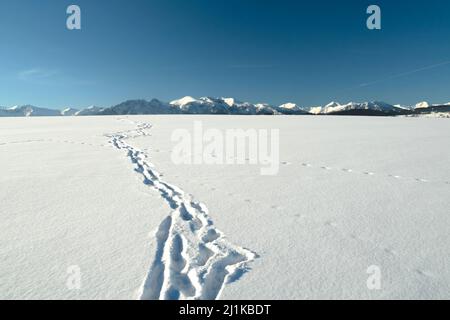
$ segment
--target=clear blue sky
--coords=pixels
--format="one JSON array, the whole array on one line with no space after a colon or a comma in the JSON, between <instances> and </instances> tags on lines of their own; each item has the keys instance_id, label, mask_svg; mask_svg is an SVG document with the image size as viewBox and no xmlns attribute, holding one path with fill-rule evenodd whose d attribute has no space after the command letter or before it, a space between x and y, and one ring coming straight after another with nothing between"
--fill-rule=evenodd
<instances>
[{"instance_id":1,"label":"clear blue sky","mask_svg":"<svg viewBox=\"0 0 450 320\"><path fill-rule=\"evenodd\" d=\"M450 4L449 0L403 1L356 1L188 0L71 0L1 0L0 8L0 105L32 104L52 108L93 106L109 106L127 99L155 97L167 101L186 95L198 96L232 96L241 100L277 104L290 101L306 106L319 105L335 100L341 102L375 100L407 104L425 100L436 102L450 102ZM66 7L74 2L82 9L82 31L66 30ZM366 28L366 7L376 3L382 8L382 31L371 31Z\"/></svg>"}]
</instances>

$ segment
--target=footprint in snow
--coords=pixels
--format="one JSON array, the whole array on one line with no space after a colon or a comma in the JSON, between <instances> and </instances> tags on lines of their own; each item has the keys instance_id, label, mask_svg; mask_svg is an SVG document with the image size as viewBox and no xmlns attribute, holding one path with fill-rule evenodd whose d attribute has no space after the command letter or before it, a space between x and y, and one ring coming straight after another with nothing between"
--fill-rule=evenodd
<instances>
[{"instance_id":1,"label":"footprint in snow","mask_svg":"<svg viewBox=\"0 0 450 320\"><path fill-rule=\"evenodd\" d=\"M420 269L415 269L415 272L421 276L426 277L433 277L433 274L431 272L422 270Z\"/></svg>"},{"instance_id":2,"label":"footprint in snow","mask_svg":"<svg viewBox=\"0 0 450 320\"><path fill-rule=\"evenodd\" d=\"M336 223L332 221L329 221L325 222L325 225L329 227L335 227L333 228L337 227L337 223Z\"/></svg>"},{"instance_id":3,"label":"footprint in snow","mask_svg":"<svg viewBox=\"0 0 450 320\"><path fill-rule=\"evenodd\" d=\"M394 256L398 255L397 254L395 250L389 248L385 248L384 251L388 254Z\"/></svg>"}]
</instances>

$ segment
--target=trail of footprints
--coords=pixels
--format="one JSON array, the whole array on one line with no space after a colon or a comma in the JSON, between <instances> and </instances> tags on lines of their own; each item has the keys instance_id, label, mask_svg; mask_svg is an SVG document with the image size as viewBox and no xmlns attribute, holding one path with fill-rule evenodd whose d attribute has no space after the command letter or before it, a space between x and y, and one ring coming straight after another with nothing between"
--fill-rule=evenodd
<instances>
[{"instance_id":1,"label":"trail of footprints","mask_svg":"<svg viewBox=\"0 0 450 320\"><path fill-rule=\"evenodd\" d=\"M124 150L135 165L135 170L143 176L143 182L156 190L169 205L172 211L160 224L155 234L157 246L153 261L146 278L140 290L140 299L146 300L169 299L217 299L226 284L237 279L248 270L248 264L258 256L253 251L230 244L225 237L214 225L208 214L208 209L204 204L194 201L191 196L179 188L164 181L161 175L147 159L146 153L128 144L126 140L148 134L151 124L137 124L137 129L109 135L111 143L119 150Z\"/></svg>"},{"instance_id":2,"label":"trail of footprints","mask_svg":"<svg viewBox=\"0 0 450 320\"><path fill-rule=\"evenodd\" d=\"M47 139L27 140L16 141L4 142L0 142L0 146L14 144L19 144L40 143L63 143L75 145L86 145L94 147L110 147L110 145L106 144L97 144L86 142L81 141L65 140L55 139L49 138L51 139Z\"/></svg>"},{"instance_id":3,"label":"trail of footprints","mask_svg":"<svg viewBox=\"0 0 450 320\"><path fill-rule=\"evenodd\" d=\"M327 166L316 166L312 164L308 163L301 163L301 167L302 166L306 168L317 168L328 171L335 170L347 173L351 173L360 174L367 176L376 176L377 174L373 172L369 171L360 171L348 168L335 168ZM423 183L437 183L450 184L450 181L443 181L431 180L422 178L414 177L408 177L391 174L378 174L378 176L382 176L398 180L402 180L413 181ZM283 165L286 162L282 162Z\"/></svg>"}]
</instances>

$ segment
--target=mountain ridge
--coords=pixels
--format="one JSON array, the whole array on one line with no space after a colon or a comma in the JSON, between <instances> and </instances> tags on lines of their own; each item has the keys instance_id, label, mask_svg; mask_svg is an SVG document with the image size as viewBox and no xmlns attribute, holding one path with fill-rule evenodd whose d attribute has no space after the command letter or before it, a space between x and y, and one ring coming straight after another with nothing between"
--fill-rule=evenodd
<instances>
[{"instance_id":1,"label":"mountain ridge","mask_svg":"<svg viewBox=\"0 0 450 320\"><path fill-rule=\"evenodd\" d=\"M324 106L320 106L307 108L291 102L276 106L264 103L258 103L242 102L234 98L224 98L204 97L196 98L188 96L167 103L157 99L148 100L140 99L128 100L107 108L92 106L80 110L68 107L63 110L58 110L33 106L32 105L16 106L8 108L0 107L0 117L27 117L50 116L90 116L113 115L179 114L228 115L355 115L378 116L417 115L432 113L450 112L450 103L442 104L431 104L427 102L420 102L413 106L393 105L382 101L360 102L351 102L343 104L333 101Z\"/></svg>"}]
</instances>

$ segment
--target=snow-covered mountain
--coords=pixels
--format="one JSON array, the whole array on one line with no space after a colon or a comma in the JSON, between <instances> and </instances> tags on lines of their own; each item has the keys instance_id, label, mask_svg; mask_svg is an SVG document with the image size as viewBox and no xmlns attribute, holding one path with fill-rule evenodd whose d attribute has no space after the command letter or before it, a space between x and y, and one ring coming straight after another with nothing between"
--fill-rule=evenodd
<instances>
[{"instance_id":1,"label":"snow-covered mountain","mask_svg":"<svg viewBox=\"0 0 450 320\"><path fill-rule=\"evenodd\" d=\"M32 117L41 116L60 116L61 112L58 110L43 108L37 107L30 105L25 105L23 106L16 106L9 108L5 108L0 110L0 116L5 117L29 117L34 116Z\"/></svg>"},{"instance_id":2,"label":"snow-covered mountain","mask_svg":"<svg viewBox=\"0 0 450 320\"><path fill-rule=\"evenodd\" d=\"M72 116L76 115L79 111L80 110L76 109L68 107L69 108L66 108L61 111L61 115L64 116Z\"/></svg>"},{"instance_id":3,"label":"snow-covered mountain","mask_svg":"<svg viewBox=\"0 0 450 320\"><path fill-rule=\"evenodd\" d=\"M186 96L184 97L170 102L171 105L177 106L179 107L190 104L190 103L194 103L198 102L198 100L190 96Z\"/></svg>"},{"instance_id":4,"label":"snow-covered mountain","mask_svg":"<svg viewBox=\"0 0 450 320\"><path fill-rule=\"evenodd\" d=\"M323 107L314 107L309 111L314 114L339 115L393 115L402 114L405 110L405 109L383 102L376 101L374 102L366 102L360 103L352 102L342 105L337 102L332 102Z\"/></svg>"},{"instance_id":5,"label":"snow-covered mountain","mask_svg":"<svg viewBox=\"0 0 450 320\"><path fill-rule=\"evenodd\" d=\"M354 102L343 104L333 101L324 106L305 108L293 103L286 103L279 106L273 106L269 104L242 102L233 98L220 98L206 97L196 98L188 96L167 103L156 99L150 100L129 100L108 108L93 106L80 110L72 108L67 108L61 111L31 106L18 106L10 108L0 108L0 117L47 116L82 116L105 115L128 115L151 114L212 114L235 115L302 115L306 114L325 115L354 115L377 116L389 116L437 112L450 112L450 103L442 105L433 105L426 102L422 102L412 106L393 105L380 101L358 103Z\"/></svg>"},{"instance_id":6,"label":"snow-covered mountain","mask_svg":"<svg viewBox=\"0 0 450 320\"><path fill-rule=\"evenodd\" d=\"M88 116L97 115L105 109L95 106L91 106L89 107L76 112L74 115L75 116Z\"/></svg>"},{"instance_id":7,"label":"snow-covered mountain","mask_svg":"<svg viewBox=\"0 0 450 320\"><path fill-rule=\"evenodd\" d=\"M270 105L261 103L255 104L239 101L233 98L223 98L203 97L196 99L189 96L170 102L170 105L178 109L179 113L186 114L224 114L247 115L269 115L278 114L276 108Z\"/></svg>"},{"instance_id":8,"label":"snow-covered mountain","mask_svg":"<svg viewBox=\"0 0 450 320\"><path fill-rule=\"evenodd\" d=\"M411 110L415 108L413 106L409 106L400 104L395 104L394 107L405 110Z\"/></svg>"},{"instance_id":9,"label":"snow-covered mountain","mask_svg":"<svg viewBox=\"0 0 450 320\"><path fill-rule=\"evenodd\" d=\"M188 96L171 102L170 101L170 106L176 110L180 113L193 114L228 114L229 105L224 99L216 98L203 97L198 99Z\"/></svg>"},{"instance_id":10,"label":"snow-covered mountain","mask_svg":"<svg viewBox=\"0 0 450 320\"><path fill-rule=\"evenodd\" d=\"M151 101L143 100L129 100L117 105L103 110L98 113L100 115L127 115L150 114L171 114L178 113L176 108L166 103L156 99L152 99Z\"/></svg>"},{"instance_id":11,"label":"snow-covered mountain","mask_svg":"<svg viewBox=\"0 0 450 320\"><path fill-rule=\"evenodd\" d=\"M411 114L421 114L421 115L425 114L444 113L449 113L450 115L450 105L449 103L445 104L436 104L420 103L416 105L416 107L412 110Z\"/></svg>"},{"instance_id":12,"label":"snow-covered mountain","mask_svg":"<svg viewBox=\"0 0 450 320\"><path fill-rule=\"evenodd\" d=\"M417 103L414 107L414 109L418 109L429 108L430 106L430 104L428 102L424 101L422 102Z\"/></svg>"},{"instance_id":13,"label":"snow-covered mountain","mask_svg":"<svg viewBox=\"0 0 450 320\"><path fill-rule=\"evenodd\" d=\"M255 105L256 109L256 114L259 115L271 115L282 114L276 110L276 107L274 107L268 104L263 103L259 103Z\"/></svg>"},{"instance_id":14,"label":"snow-covered mountain","mask_svg":"<svg viewBox=\"0 0 450 320\"><path fill-rule=\"evenodd\" d=\"M313 106L315 107L310 107L308 111L311 114L315 115L320 114L323 108L322 106Z\"/></svg>"},{"instance_id":15,"label":"snow-covered mountain","mask_svg":"<svg viewBox=\"0 0 450 320\"><path fill-rule=\"evenodd\" d=\"M277 111L282 114L307 114L310 112L305 109L294 103L286 103L276 107L276 109Z\"/></svg>"},{"instance_id":16,"label":"snow-covered mountain","mask_svg":"<svg viewBox=\"0 0 450 320\"><path fill-rule=\"evenodd\" d=\"M333 110L338 110L338 109L343 106L337 102L332 101L326 105L322 107L323 106L319 106L310 108L309 112L313 114L325 114L335 111Z\"/></svg>"},{"instance_id":17,"label":"snow-covered mountain","mask_svg":"<svg viewBox=\"0 0 450 320\"><path fill-rule=\"evenodd\" d=\"M257 105L247 102L242 102L238 100L236 100L232 98L225 98L228 102L229 108L229 114L246 115L269 114L275 114L274 110L267 105L261 104L257 104Z\"/></svg>"}]
</instances>

